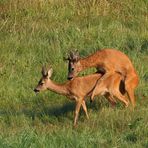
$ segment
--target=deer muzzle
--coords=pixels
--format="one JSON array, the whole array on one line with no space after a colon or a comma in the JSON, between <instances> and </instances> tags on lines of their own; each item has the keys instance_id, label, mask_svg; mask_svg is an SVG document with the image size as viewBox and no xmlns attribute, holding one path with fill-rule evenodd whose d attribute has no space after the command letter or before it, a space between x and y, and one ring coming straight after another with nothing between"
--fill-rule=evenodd
<instances>
[{"instance_id":1,"label":"deer muzzle","mask_svg":"<svg viewBox=\"0 0 148 148\"><path fill-rule=\"evenodd\" d=\"M39 90L35 88L34 91L36 94L39 93Z\"/></svg>"}]
</instances>

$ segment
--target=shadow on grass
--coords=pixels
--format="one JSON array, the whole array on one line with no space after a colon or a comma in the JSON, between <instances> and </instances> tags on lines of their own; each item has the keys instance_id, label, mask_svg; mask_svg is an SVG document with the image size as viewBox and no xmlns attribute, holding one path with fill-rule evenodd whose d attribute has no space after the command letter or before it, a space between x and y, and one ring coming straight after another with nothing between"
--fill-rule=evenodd
<instances>
[{"instance_id":1,"label":"shadow on grass","mask_svg":"<svg viewBox=\"0 0 148 148\"><path fill-rule=\"evenodd\" d=\"M45 105L41 106L41 108L39 110L35 108L30 109L32 110L24 109L23 108L22 113L31 118L32 118L33 121L36 118L34 117L43 118L41 117L46 115L50 117L54 117L53 116L58 118L58 117L62 116L66 116L67 114L72 113L75 111L75 102L73 101L74 102L69 102L62 105L57 105L50 107L52 106L43 106ZM101 103L99 103L95 101L91 103L88 100L86 103L88 111L88 113L90 108L94 111L99 111L102 107ZM82 110L82 106L81 108L80 115L82 111L83 114L85 112Z\"/></svg>"},{"instance_id":2,"label":"shadow on grass","mask_svg":"<svg viewBox=\"0 0 148 148\"><path fill-rule=\"evenodd\" d=\"M42 107L38 110L39 109L33 108L32 110L28 110L24 109L23 111L23 115L24 114L27 116L31 117L33 121L35 118L36 117L41 118L46 115L51 117L56 116L54 117L59 117L68 113L69 112L73 111L75 107L73 102L71 102L66 104L65 104L59 107L58 105L52 106L53 107L49 106L51 107L46 106Z\"/></svg>"},{"instance_id":3,"label":"shadow on grass","mask_svg":"<svg viewBox=\"0 0 148 148\"><path fill-rule=\"evenodd\" d=\"M43 116L49 116L51 118L57 118L65 116L67 118L73 119L72 118L74 117L72 116L71 115L72 112L72 115L75 109L75 103L74 101L72 102L68 102L62 105L58 104L60 105L49 106L45 104L42 103L37 105L35 103L33 107L31 107L23 106L21 110L17 111L13 109L5 110L0 110L0 116L6 117L9 118L11 116L18 116L25 115L27 117L32 118L30 119L35 120L35 118L37 118L41 120L45 117ZM90 108L95 111L97 111L102 108L102 104L95 101L91 103L90 104L89 99L86 103L87 105L88 111L88 113ZM81 107L81 112L84 113L84 112ZM70 116L68 115L70 112Z\"/></svg>"}]
</instances>

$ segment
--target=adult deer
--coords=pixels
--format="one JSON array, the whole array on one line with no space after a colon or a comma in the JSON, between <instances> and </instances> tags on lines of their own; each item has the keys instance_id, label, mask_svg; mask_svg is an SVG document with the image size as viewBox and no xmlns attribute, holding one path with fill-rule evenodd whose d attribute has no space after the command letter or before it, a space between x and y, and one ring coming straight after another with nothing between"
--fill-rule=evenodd
<instances>
[{"instance_id":1,"label":"adult deer","mask_svg":"<svg viewBox=\"0 0 148 148\"><path fill-rule=\"evenodd\" d=\"M37 87L34 90L36 93L42 91L47 90L47 89L59 94L64 95L71 99L76 101L75 115L74 120L74 126L76 126L80 109L81 105L88 119L89 117L87 112L87 108L85 102L85 97L90 96L92 92L92 91L97 83L97 82L102 76L102 74L97 73L81 77L76 77L70 81L68 81L62 84L58 84L53 81L50 79L52 75L52 68L47 69L43 67L42 70L42 77L38 83ZM116 73L115 74L109 77L104 81L101 81L101 86L96 88L100 90L98 91L97 89L97 94L95 95L105 95L112 104L113 104L116 102L113 97L115 97L114 96L125 104L125 106L128 106L128 100L120 93L119 88L122 79L120 74Z\"/></svg>"},{"instance_id":2,"label":"adult deer","mask_svg":"<svg viewBox=\"0 0 148 148\"><path fill-rule=\"evenodd\" d=\"M94 89L91 97L93 101L93 99L94 95L98 92L95 91L99 90L97 88L101 83L99 82L106 79L115 73L119 73L123 76L123 80L125 84L125 88L129 98L134 108L135 106L135 100L134 91L137 86L139 82L139 79L137 74L129 58L125 54L118 50L112 49L101 49L103 50L99 50L95 53L85 58L80 58L79 53L77 52L70 52L70 53L67 59L65 59L69 61L68 66L68 78L69 80L76 76L77 76L78 73L88 68L92 67L96 67L99 73L100 72L105 74L99 79L99 80L95 88Z\"/></svg>"}]
</instances>

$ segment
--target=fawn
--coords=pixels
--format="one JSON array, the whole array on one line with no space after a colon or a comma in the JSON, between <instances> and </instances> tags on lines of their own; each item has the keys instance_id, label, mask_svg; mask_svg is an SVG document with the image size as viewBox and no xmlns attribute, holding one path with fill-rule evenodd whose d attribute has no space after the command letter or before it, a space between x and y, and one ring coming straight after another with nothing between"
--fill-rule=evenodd
<instances>
[{"instance_id":1,"label":"fawn","mask_svg":"<svg viewBox=\"0 0 148 148\"><path fill-rule=\"evenodd\" d=\"M90 96L97 82L102 76L102 74L97 73L81 77L76 77L73 79L62 84L58 84L51 80L52 72L53 71L51 67L47 69L44 66L42 69L42 77L38 83L37 87L34 90L36 93L42 91L47 90L47 89L59 94L64 95L71 99L76 101L75 115L74 120L74 126L76 126L80 109L81 105L86 115L87 119L89 119L89 118L86 105L85 102L85 97ZM100 95L98 94L105 95L108 99L113 105L115 103L114 96L121 101L127 106L128 106L128 100L120 93L119 88L120 82L122 79L120 74L116 73L112 76L108 77L108 80L102 81L99 89L98 93L94 95Z\"/></svg>"}]
</instances>

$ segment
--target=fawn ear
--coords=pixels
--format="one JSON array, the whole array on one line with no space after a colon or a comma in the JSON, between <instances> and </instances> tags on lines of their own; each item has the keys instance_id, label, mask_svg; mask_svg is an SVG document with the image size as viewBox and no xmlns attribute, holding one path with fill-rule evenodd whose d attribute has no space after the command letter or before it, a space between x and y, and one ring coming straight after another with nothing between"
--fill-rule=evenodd
<instances>
[{"instance_id":1,"label":"fawn ear","mask_svg":"<svg viewBox=\"0 0 148 148\"><path fill-rule=\"evenodd\" d=\"M53 70L54 69L50 68L47 73L47 77L50 78L52 76Z\"/></svg>"}]
</instances>

